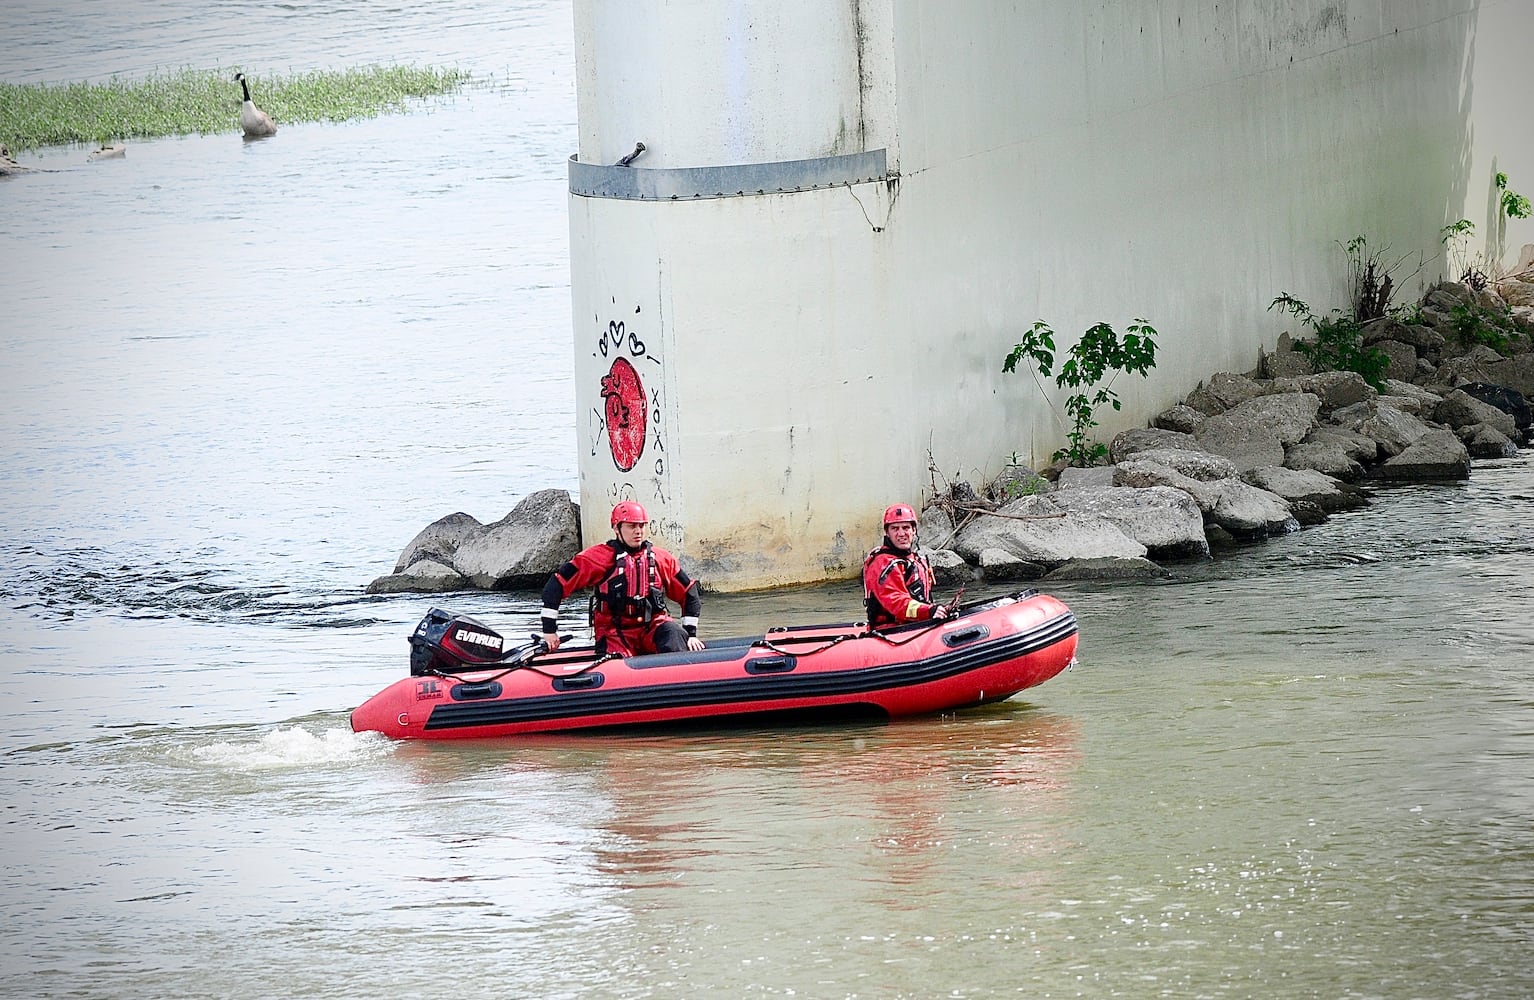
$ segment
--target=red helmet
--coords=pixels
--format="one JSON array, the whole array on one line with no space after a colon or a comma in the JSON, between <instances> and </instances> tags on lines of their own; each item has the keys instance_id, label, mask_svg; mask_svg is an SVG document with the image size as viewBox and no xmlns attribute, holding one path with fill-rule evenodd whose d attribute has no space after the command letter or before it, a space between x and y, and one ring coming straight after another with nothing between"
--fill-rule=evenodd
<instances>
[{"instance_id":1,"label":"red helmet","mask_svg":"<svg viewBox=\"0 0 1534 1000\"><path fill-rule=\"evenodd\" d=\"M611 526L615 529L622 523L630 523L643 524L648 523L649 519L645 509L638 503L634 501L624 501L619 503L613 508L611 516Z\"/></svg>"},{"instance_id":2,"label":"red helmet","mask_svg":"<svg viewBox=\"0 0 1534 1000\"><path fill-rule=\"evenodd\" d=\"M898 503L889 506L883 514L883 527L887 529L890 524L908 522L916 525L918 519L916 513L908 504Z\"/></svg>"}]
</instances>

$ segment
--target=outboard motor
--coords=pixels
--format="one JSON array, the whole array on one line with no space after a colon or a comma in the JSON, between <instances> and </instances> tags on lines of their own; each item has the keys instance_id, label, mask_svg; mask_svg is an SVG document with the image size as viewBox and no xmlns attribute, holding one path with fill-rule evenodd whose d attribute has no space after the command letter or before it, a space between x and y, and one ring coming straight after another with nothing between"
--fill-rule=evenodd
<instances>
[{"instance_id":1,"label":"outboard motor","mask_svg":"<svg viewBox=\"0 0 1534 1000\"><path fill-rule=\"evenodd\" d=\"M500 634L473 618L433 608L423 618L409 638L411 648L410 661L411 675L418 676L434 673L445 673L500 663L505 652L505 640Z\"/></svg>"}]
</instances>

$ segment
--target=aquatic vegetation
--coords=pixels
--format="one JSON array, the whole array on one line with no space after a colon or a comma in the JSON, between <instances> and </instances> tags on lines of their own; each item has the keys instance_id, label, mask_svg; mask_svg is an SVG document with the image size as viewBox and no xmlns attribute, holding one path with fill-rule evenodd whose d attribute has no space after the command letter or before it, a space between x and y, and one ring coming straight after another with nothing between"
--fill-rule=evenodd
<instances>
[{"instance_id":1,"label":"aquatic vegetation","mask_svg":"<svg viewBox=\"0 0 1534 1000\"><path fill-rule=\"evenodd\" d=\"M233 69L184 69L134 81L111 80L105 83L37 84L0 83L0 141L13 151L74 143L106 143L126 139L240 131L241 90ZM409 101L453 93L472 79L467 71L449 68L374 65L348 69L266 76L246 74L261 96L261 107L281 125L305 122L350 120L406 111Z\"/></svg>"}]
</instances>

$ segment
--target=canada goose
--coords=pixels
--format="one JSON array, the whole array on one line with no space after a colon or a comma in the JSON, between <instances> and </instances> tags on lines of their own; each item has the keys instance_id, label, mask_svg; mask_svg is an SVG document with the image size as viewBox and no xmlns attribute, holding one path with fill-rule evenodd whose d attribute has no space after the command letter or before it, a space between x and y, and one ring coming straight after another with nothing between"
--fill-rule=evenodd
<instances>
[{"instance_id":1,"label":"canada goose","mask_svg":"<svg viewBox=\"0 0 1534 1000\"><path fill-rule=\"evenodd\" d=\"M248 84L243 73L237 73L234 79L240 83L243 91L243 101L240 111L240 119L245 137L250 138L272 136L277 130L277 126L270 116L255 105L251 97Z\"/></svg>"},{"instance_id":2,"label":"canada goose","mask_svg":"<svg viewBox=\"0 0 1534 1000\"><path fill-rule=\"evenodd\" d=\"M35 168L18 163L12 156L8 148L0 143L0 178L31 171Z\"/></svg>"}]
</instances>

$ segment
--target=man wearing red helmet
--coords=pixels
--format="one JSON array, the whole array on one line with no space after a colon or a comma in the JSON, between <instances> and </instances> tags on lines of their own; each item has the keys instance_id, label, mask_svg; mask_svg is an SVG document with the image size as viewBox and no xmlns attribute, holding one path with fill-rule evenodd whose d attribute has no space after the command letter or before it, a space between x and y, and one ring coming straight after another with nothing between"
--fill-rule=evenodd
<instances>
[{"instance_id":1,"label":"man wearing red helmet","mask_svg":"<svg viewBox=\"0 0 1534 1000\"><path fill-rule=\"evenodd\" d=\"M617 537L583 550L549 577L543 589L542 632L551 652L559 648L557 629L560 603L571 594L586 587L595 587L591 605L591 620L599 654L631 655L704 649L704 644L696 635L701 606L698 584L682 569L674 555L651 544L646 538L649 519L643 507L635 501L622 501L613 508L611 522ZM667 597L684 608L680 624L668 614Z\"/></svg>"},{"instance_id":2,"label":"man wearing red helmet","mask_svg":"<svg viewBox=\"0 0 1534 1000\"><path fill-rule=\"evenodd\" d=\"M865 604L869 626L876 629L916 621L947 618L947 607L930 602L934 578L929 562L916 547L917 515L909 505L897 503L887 507L883 518L884 536L882 545L869 553L865 560L863 576L865 591Z\"/></svg>"}]
</instances>

